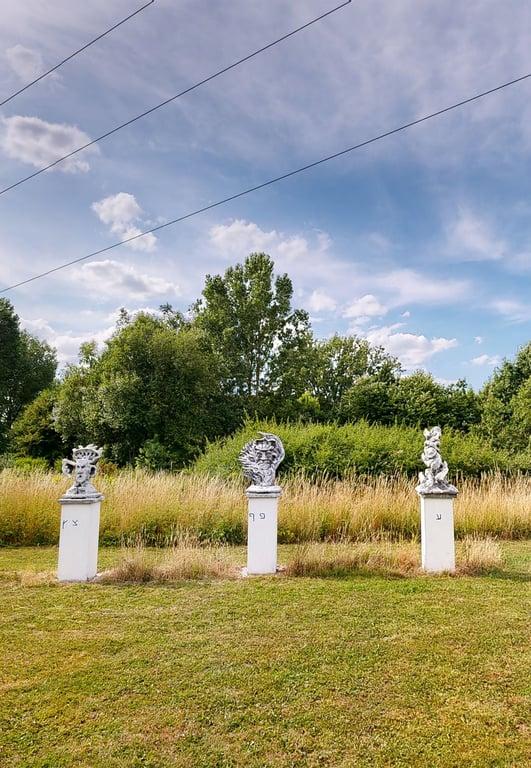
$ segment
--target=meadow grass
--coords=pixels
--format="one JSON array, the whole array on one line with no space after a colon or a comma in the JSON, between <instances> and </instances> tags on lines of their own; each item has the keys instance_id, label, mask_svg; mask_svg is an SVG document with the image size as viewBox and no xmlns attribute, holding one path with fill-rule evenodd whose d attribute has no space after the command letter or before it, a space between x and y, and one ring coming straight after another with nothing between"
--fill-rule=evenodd
<instances>
[{"instance_id":1,"label":"meadow grass","mask_svg":"<svg viewBox=\"0 0 531 768\"><path fill-rule=\"evenodd\" d=\"M186 535L167 548L148 548L139 539L134 545L115 548L101 548L99 554L99 572L93 581L100 584L167 583L191 580L206 580L242 578L246 557L246 548L203 543ZM413 540L394 541L382 539L370 541L310 542L294 545L280 545L278 578L293 577L339 577L357 574L399 577L432 576L421 571L420 542ZM32 586L57 584L56 575L57 548L5 548L0 551L0 582ZM503 572L505 567L502 545L493 539L467 536L456 545L456 576ZM12 563L16 551L28 552L28 561L18 571L10 571L5 566L5 559Z\"/></svg>"},{"instance_id":2,"label":"meadow grass","mask_svg":"<svg viewBox=\"0 0 531 768\"><path fill-rule=\"evenodd\" d=\"M101 544L116 544L135 540L140 535L145 545L168 546L185 534L203 541L243 544L246 539L246 505L243 482L191 473L151 473L139 471L123 471L118 474L98 477L98 487L106 497L102 507L100 538ZM404 476L354 477L342 480L322 478L315 480L299 475L284 478L279 520L279 541L283 543L331 540L362 540L376 537L413 538L419 535L419 502L414 489L415 481ZM511 539L530 537L531 532L531 476L493 473L477 478L464 478L457 481L460 491L455 504L456 537L474 535ZM59 529L58 500L68 485L68 480L59 474L40 472L26 473L11 469L0 471L0 545L57 544Z\"/></svg>"},{"instance_id":3,"label":"meadow grass","mask_svg":"<svg viewBox=\"0 0 531 768\"><path fill-rule=\"evenodd\" d=\"M501 542L503 569L475 577L419 576L404 578L354 573L336 579L332 576L198 579L162 583L53 585L40 576L26 582L3 580L0 596L0 763L11 768L352 768L487 768L519 768L528 763L528 682L529 661L528 588L523 575L528 550L524 542ZM0 573L28 572L31 563L42 573L56 566L57 548L0 548ZM126 554L119 548L103 548L101 560L110 569ZM280 546L280 561L288 564L300 550L300 546ZM222 547L231 561L242 562L243 548ZM161 564L168 552L151 550L145 554ZM343 544L309 545L342 548Z\"/></svg>"}]
</instances>

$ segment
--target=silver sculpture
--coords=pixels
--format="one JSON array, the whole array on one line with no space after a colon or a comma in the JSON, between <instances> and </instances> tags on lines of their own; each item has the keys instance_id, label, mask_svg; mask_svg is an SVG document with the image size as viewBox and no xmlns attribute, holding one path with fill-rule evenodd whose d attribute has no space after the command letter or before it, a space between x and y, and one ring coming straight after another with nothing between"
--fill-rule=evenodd
<instances>
[{"instance_id":1,"label":"silver sculpture","mask_svg":"<svg viewBox=\"0 0 531 768\"><path fill-rule=\"evenodd\" d=\"M253 486L270 487L275 485L275 478L276 470L286 455L280 438L272 433L260 432L261 437L246 444L239 455L245 477L250 480Z\"/></svg>"},{"instance_id":2,"label":"silver sculpture","mask_svg":"<svg viewBox=\"0 0 531 768\"><path fill-rule=\"evenodd\" d=\"M101 495L92 484L91 480L95 475L97 471L96 465L102 454L104 448L99 448L91 443L85 447L79 446L72 451L73 460L67 459L62 459L62 474L74 477L74 483L65 493L64 498L94 499L102 499Z\"/></svg>"},{"instance_id":3,"label":"silver sculpture","mask_svg":"<svg viewBox=\"0 0 531 768\"><path fill-rule=\"evenodd\" d=\"M426 470L419 473L419 484L415 490L420 494L439 494L456 495L458 491L456 487L451 484L447 481L448 471L448 467L447 462L443 461L440 452L440 442L442 431L440 427L437 426L430 429L425 429L424 432L425 439L423 451L421 455L422 460L426 466Z\"/></svg>"}]
</instances>

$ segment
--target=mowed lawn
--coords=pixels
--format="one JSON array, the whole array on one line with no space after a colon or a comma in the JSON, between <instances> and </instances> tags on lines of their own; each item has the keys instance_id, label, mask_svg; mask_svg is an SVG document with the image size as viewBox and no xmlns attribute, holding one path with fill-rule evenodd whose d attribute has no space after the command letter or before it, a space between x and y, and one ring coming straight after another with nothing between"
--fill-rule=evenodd
<instances>
[{"instance_id":1,"label":"mowed lawn","mask_svg":"<svg viewBox=\"0 0 531 768\"><path fill-rule=\"evenodd\" d=\"M391 578L356 576L345 578L263 578L155 585L26 585L14 582L5 572L0 581L0 766L8 768L167 768L251 768L420 766L424 768L526 766L529 744L527 684L529 677L529 587L525 575L527 544L504 543L507 564L503 572L491 576ZM0 549L0 570L54 569L56 549ZM101 560L105 566L117 558L117 551L103 550Z\"/></svg>"}]
</instances>

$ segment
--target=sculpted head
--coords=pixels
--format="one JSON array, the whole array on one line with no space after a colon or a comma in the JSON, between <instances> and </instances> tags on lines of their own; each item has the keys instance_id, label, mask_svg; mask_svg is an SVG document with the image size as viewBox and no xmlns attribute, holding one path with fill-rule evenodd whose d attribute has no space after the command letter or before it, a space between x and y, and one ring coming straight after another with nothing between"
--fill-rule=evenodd
<instances>
[{"instance_id":1,"label":"sculpted head","mask_svg":"<svg viewBox=\"0 0 531 768\"><path fill-rule=\"evenodd\" d=\"M276 470L284 457L284 449L281 441L279 437L271 433L260 432L259 438L246 444L242 450L239 457L244 471L244 475L255 485L262 486L272 486L275 481L275 476Z\"/></svg>"},{"instance_id":2,"label":"sculpted head","mask_svg":"<svg viewBox=\"0 0 531 768\"><path fill-rule=\"evenodd\" d=\"M104 450L91 444L87 446L79 446L72 451L73 460L63 458L62 467L63 474L73 476L74 482L71 488L67 491L66 496L82 496L91 497L98 493L91 482L97 470L96 464Z\"/></svg>"},{"instance_id":3,"label":"sculpted head","mask_svg":"<svg viewBox=\"0 0 531 768\"><path fill-rule=\"evenodd\" d=\"M76 485L80 486L88 482L96 472L96 466L92 464L88 457L82 456L75 459L75 479Z\"/></svg>"}]
</instances>

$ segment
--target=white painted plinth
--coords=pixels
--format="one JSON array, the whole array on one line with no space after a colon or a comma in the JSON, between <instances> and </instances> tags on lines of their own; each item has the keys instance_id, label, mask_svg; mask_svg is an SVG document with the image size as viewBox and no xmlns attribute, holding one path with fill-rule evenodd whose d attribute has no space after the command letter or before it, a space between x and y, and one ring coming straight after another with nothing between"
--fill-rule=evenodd
<instances>
[{"instance_id":1,"label":"white painted plinth","mask_svg":"<svg viewBox=\"0 0 531 768\"><path fill-rule=\"evenodd\" d=\"M247 575L274 574L277 569L277 540L278 518L278 501L282 490L277 486L262 487L258 486L252 486L247 489L246 493L248 500L248 533L247 556Z\"/></svg>"},{"instance_id":2,"label":"white painted plinth","mask_svg":"<svg viewBox=\"0 0 531 768\"><path fill-rule=\"evenodd\" d=\"M86 581L96 576L97 570L99 527L101 499L72 499L64 497L61 500L61 519L58 567L57 575L59 581Z\"/></svg>"},{"instance_id":3,"label":"white painted plinth","mask_svg":"<svg viewBox=\"0 0 531 768\"><path fill-rule=\"evenodd\" d=\"M453 503L455 496L451 495L421 494L421 540L422 568L427 571L434 572L455 571L455 551Z\"/></svg>"}]
</instances>

